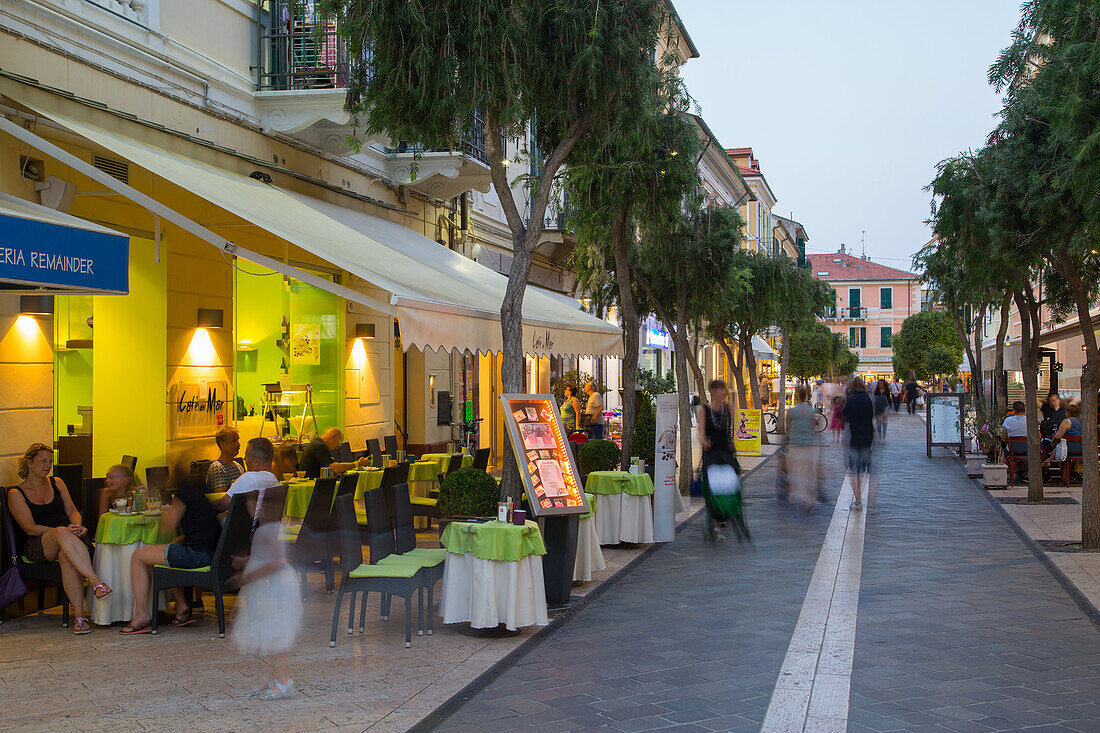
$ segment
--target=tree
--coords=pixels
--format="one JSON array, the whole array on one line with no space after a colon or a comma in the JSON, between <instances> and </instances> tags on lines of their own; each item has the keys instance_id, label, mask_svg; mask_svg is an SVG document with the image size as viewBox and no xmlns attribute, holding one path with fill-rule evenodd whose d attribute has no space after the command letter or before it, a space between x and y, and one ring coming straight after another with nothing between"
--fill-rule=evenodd
<instances>
[{"instance_id":1,"label":"tree","mask_svg":"<svg viewBox=\"0 0 1100 733\"><path fill-rule=\"evenodd\" d=\"M634 265L635 277L646 293L674 343L676 380L678 385L680 425L685 428L691 424L688 364L690 359L698 376L700 372L689 336L689 328L709 318L717 296L746 286L744 274L733 266L734 256L743 241L743 221L738 212L731 208L704 206L701 194L696 192L687 198L687 203L677 219L666 222L643 222L641 240L644 244ZM679 466L681 494L687 491L692 471L691 440L682 440ZM706 390L699 377L695 376L700 392Z\"/></svg>"},{"instance_id":2,"label":"tree","mask_svg":"<svg viewBox=\"0 0 1100 733\"><path fill-rule=\"evenodd\" d=\"M626 471L633 453L632 442L635 420L635 403L642 317L652 310L644 294L637 291L632 264L636 256L642 223L675 220L686 195L699 184L695 163L700 143L686 112L690 101L674 71L659 76L654 68L654 82L661 93L642 88L642 97L626 108L626 114L606 120L606 131L602 127L578 143L565 177L578 243L572 257L583 285L612 282L624 337L622 384L624 393L621 466Z\"/></svg>"},{"instance_id":3,"label":"tree","mask_svg":"<svg viewBox=\"0 0 1100 733\"><path fill-rule=\"evenodd\" d=\"M905 318L900 331L892 337L893 363L895 374L907 374L914 373L918 379L926 379L937 373L944 374L949 370L935 372L931 370L930 366L943 366L938 362L934 365L929 364L927 358L932 345L942 345L950 358L955 360L949 372L956 373L963 356L963 344L949 317L941 311L925 311Z\"/></svg>"},{"instance_id":4,"label":"tree","mask_svg":"<svg viewBox=\"0 0 1100 733\"><path fill-rule=\"evenodd\" d=\"M793 375L804 382L816 376L826 376L831 372L833 365L834 347L836 343L835 335L829 328L818 322L813 322L785 337L789 345L789 359L788 368Z\"/></svg>"},{"instance_id":5,"label":"tree","mask_svg":"<svg viewBox=\"0 0 1100 733\"><path fill-rule=\"evenodd\" d=\"M830 371L834 379L840 379L855 372L858 367L859 359L858 355L851 351L845 338L842 334L834 334L832 354L830 360Z\"/></svg>"},{"instance_id":6,"label":"tree","mask_svg":"<svg viewBox=\"0 0 1100 733\"><path fill-rule=\"evenodd\" d=\"M666 14L661 0L528 0L519 3L508 0L409 0L405 2L381 2L377 0L323 0L323 9L337 14L351 64L346 107L356 115L356 124L367 133L383 133L395 140L417 141L431 148L460 148L469 130L484 140L492 182L511 232L513 255L506 292L501 307L503 391L521 392L523 379L522 306L535 249L540 240L554 180L580 140L605 119L619 115L623 102L640 97L632 91L651 82L658 36ZM544 156L541 174L532 182L530 204L526 217L508 178L505 138L524 136L531 129ZM517 497L521 489L512 451L505 451L502 492Z\"/></svg>"}]
</instances>

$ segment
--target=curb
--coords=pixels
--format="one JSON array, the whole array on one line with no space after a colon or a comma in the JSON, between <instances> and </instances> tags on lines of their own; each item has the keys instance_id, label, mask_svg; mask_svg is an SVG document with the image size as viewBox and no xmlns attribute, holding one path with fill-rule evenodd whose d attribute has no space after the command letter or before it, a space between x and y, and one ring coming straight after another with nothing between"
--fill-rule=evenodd
<instances>
[{"instance_id":1,"label":"curb","mask_svg":"<svg viewBox=\"0 0 1100 733\"><path fill-rule=\"evenodd\" d=\"M971 478L972 482L983 494L996 511L1014 531L1021 540L1059 583L1070 597L1095 626L1100 628L1100 612L1091 600L1077 588L1075 584L1037 543L1015 520L988 490L983 486L978 478Z\"/></svg>"},{"instance_id":2,"label":"curb","mask_svg":"<svg viewBox=\"0 0 1100 733\"><path fill-rule=\"evenodd\" d=\"M652 554L671 543L661 543L652 545L592 591L553 619L544 627L469 683L409 729L408 733L422 733L433 730L452 715L474 696L487 687L522 658L534 650L544 641L580 611L624 578ZM780 451L773 451L745 474L743 478L747 479L771 460ZM677 533L697 518L706 510L704 505L676 526Z\"/></svg>"}]
</instances>

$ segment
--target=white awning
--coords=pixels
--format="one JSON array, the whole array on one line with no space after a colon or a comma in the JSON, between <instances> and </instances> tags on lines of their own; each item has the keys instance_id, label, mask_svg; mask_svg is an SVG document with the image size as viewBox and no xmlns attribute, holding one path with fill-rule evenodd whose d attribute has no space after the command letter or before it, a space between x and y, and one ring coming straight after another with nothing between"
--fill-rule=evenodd
<instances>
[{"instance_id":1,"label":"white awning","mask_svg":"<svg viewBox=\"0 0 1100 733\"><path fill-rule=\"evenodd\" d=\"M778 353L760 336L754 335L752 339L752 348L754 356L758 359L769 360L777 360L779 357Z\"/></svg>"},{"instance_id":2,"label":"white awning","mask_svg":"<svg viewBox=\"0 0 1100 733\"><path fill-rule=\"evenodd\" d=\"M42 115L151 172L390 293L399 320L403 346L496 353L502 349L499 311L507 285L507 278L395 222L264 183L197 159L211 155L199 145L142 129L141 140L49 110L38 110ZM621 329L534 289L528 287L523 306L524 350L531 354L622 355ZM320 286L348 298L348 288L322 281ZM195 151L180 149L184 145L196 147ZM374 300L364 296L353 300Z\"/></svg>"}]
</instances>

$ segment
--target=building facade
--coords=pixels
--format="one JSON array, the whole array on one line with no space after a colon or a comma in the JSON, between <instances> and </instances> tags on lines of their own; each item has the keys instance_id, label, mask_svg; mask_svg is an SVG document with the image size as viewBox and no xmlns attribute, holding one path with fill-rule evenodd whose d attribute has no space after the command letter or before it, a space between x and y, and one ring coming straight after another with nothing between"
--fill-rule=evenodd
<instances>
[{"instance_id":1,"label":"building facade","mask_svg":"<svg viewBox=\"0 0 1100 733\"><path fill-rule=\"evenodd\" d=\"M836 301L823 320L832 330L845 338L851 350L859 355L858 375L866 379L893 378L891 338L900 330L905 318L921 310L921 284L918 275L848 254L842 250L831 254L811 254L806 256L811 272L815 277L828 283L835 291Z\"/></svg>"}]
</instances>

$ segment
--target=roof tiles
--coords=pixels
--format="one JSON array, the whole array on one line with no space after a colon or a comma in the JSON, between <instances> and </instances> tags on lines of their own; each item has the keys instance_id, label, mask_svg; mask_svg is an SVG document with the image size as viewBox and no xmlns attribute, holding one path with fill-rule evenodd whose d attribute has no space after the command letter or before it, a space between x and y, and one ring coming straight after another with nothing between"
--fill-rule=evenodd
<instances>
[{"instance_id":1,"label":"roof tiles","mask_svg":"<svg viewBox=\"0 0 1100 733\"><path fill-rule=\"evenodd\" d=\"M811 271L818 279L829 281L869 280L915 280L919 278L916 274L843 253L811 254L807 255ZM822 275L822 271L829 274Z\"/></svg>"}]
</instances>

